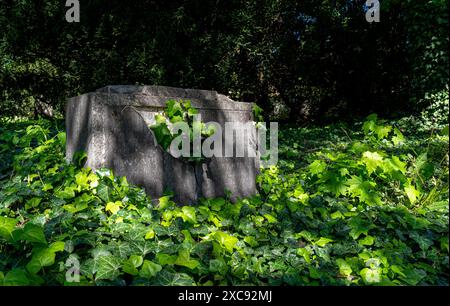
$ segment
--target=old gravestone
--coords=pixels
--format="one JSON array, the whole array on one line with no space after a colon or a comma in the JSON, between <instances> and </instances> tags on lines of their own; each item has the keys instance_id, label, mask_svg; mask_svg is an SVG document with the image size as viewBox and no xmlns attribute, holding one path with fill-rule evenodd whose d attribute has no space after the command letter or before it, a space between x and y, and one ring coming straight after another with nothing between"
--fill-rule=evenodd
<instances>
[{"instance_id":1,"label":"old gravestone","mask_svg":"<svg viewBox=\"0 0 450 306\"><path fill-rule=\"evenodd\" d=\"M197 202L199 198L210 198L224 196L227 189L231 193L231 200L256 194L256 184L255 180L259 167L259 158L246 155L242 157L212 157L205 162L194 165L173 157L158 145L149 126L154 123L154 116L165 108L167 99L191 100L192 106L198 109L203 122L216 121L224 130L226 122L247 123L252 120L252 103L236 102L214 91L187 89L159 86L118 86L106 86L93 92L70 98L66 106L66 130L67 134L66 157L70 162L77 151L87 152L87 166L94 169L109 168L117 175L127 177L128 181L144 188L149 195L154 198L162 196L165 191L174 191L174 201L183 204L191 204ZM227 145L235 145L237 141L244 141L256 147L256 133L249 133L246 138L236 137L223 142L223 151Z\"/></svg>"}]
</instances>

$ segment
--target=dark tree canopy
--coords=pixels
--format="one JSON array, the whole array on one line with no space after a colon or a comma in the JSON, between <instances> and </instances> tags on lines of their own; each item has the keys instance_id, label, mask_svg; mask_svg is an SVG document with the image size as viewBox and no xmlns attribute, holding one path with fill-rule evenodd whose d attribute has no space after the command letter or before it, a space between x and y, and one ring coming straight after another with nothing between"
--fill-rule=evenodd
<instances>
[{"instance_id":1,"label":"dark tree canopy","mask_svg":"<svg viewBox=\"0 0 450 306\"><path fill-rule=\"evenodd\" d=\"M444 89L448 81L448 2L444 0L427 1L411 0L381 0L381 23L368 23L365 19L365 1L296 1L282 0L236 1L232 0L204 1L137 1L81 0L81 23L66 23L64 0L2 0L0 11L0 65L1 115L27 115L41 113L42 105L50 104L57 110L62 110L66 98L110 84L152 84L217 90L235 99L258 103L265 111L266 118L284 119L291 122L326 121L353 116L362 116L372 112L387 116L394 116L422 109L427 104L426 95Z\"/></svg>"}]
</instances>

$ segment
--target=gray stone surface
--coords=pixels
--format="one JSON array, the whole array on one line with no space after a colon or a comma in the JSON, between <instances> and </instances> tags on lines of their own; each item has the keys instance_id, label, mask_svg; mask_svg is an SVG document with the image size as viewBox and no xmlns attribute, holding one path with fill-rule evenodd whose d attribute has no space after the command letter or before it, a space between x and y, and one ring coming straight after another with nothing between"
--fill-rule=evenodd
<instances>
[{"instance_id":1,"label":"gray stone surface","mask_svg":"<svg viewBox=\"0 0 450 306\"><path fill-rule=\"evenodd\" d=\"M67 134L66 157L70 162L77 151L85 151L88 156L86 166L96 169L105 167L112 169L116 175L126 176L129 182L142 186L151 197L156 198L161 196L163 192L169 190L175 193L174 201L181 204L191 204L197 202L199 198L208 198L224 196L226 190L230 190L232 200L256 194L256 184L255 180L259 167L259 159L255 157L213 157L204 163L195 165L180 160L165 152L156 143L153 133L148 127L153 122L155 114L163 110L168 99L188 99L192 101L192 106L198 109L204 122L214 121L220 123L223 130L226 122L252 122L252 103L236 102L214 91L175 88L162 86L127 86L119 85L105 87L93 92L70 98L66 106L66 130ZM252 145L256 146L256 136L253 132L249 137Z\"/></svg>"}]
</instances>

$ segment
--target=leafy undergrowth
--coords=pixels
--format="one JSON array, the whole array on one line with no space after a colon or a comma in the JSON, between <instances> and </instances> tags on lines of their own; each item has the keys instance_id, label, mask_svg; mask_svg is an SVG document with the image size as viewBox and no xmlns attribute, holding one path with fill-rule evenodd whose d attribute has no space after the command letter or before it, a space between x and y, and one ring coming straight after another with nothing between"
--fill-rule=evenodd
<instances>
[{"instance_id":1,"label":"leafy undergrowth","mask_svg":"<svg viewBox=\"0 0 450 306\"><path fill-rule=\"evenodd\" d=\"M366 285L448 285L449 274L448 217L448 128L438 122L408 119L387 123L370 116L366 122L352 126L336 125L320 128L297 129L285 128L280 132L280 161L277 167L263 169L258 179L260 194L233 204L222 198L204 200L194 206L176 206L168 196L151 200L143 191L105 169L96 172L80 167L84 157L79 155L74 165L64 162L65 135L62 131L62 122L38 121L3 121L0 127L0 285L212 285ZM81 276L77 282L78 262Z\"/></svg>"}]
</instances>

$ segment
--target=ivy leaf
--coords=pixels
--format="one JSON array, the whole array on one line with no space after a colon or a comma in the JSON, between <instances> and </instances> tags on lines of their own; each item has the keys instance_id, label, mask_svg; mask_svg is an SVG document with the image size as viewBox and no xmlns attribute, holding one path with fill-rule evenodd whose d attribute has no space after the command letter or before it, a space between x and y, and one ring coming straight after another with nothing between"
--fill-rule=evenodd
<instances>
[{"instance_id":1,"label":"ivy leaf","mask_svg":"<svg viewBox=\"0 0 450 306\"><path fill-rule=\"evenodd\" d=\"M346 184L346 180L345 177L342 177L339 172L331 171L330 171L323 175L319 182L319 183L323 183L319 186L319 190L326 192L330 192L332 193L337 197L345 193L347 188L345 182Z\"/></svg>"},{"instance_id":2,"label":"ivy leaf","mask_svg":"<svg viewBox=\"0 0 450 306\"><path fill-rule=\"evenodd\" d=\"M121 263L118 258L112 255L107 255L105 256L99 256L96 260L97 267L97 271L95 277L96 280L107 279L112 280L116 278L120 275L120 271Z\"/></svg>"},{"instance_id":3,"label":"ivy leaf","mask_svg":"<svg viewBox=\"0 0 450 306\"><path fill-rule=\"evenodd\" d=\"M65 247L66 243L62 241L57 241L49 245L49 250L53 252L60 252L65 250Z\"/></svg>"},{"instance_id":4,"label":"ivy leaf","mask_svg":"<svg viewBox=\"0 0 450 306\"><path fill-rule=\"evenodd\" d=\"M132 253L131 248L129 243L125 242L114 242L109 244L113 249L114 247L115 254L117 254L121 259L125 259L126 258Z\"/></svg>"},{"instance_id":5,"label":"ivy leaf","mask_svg":"<svg viewBox=\"0 0 450 306\"><path fill-rule=\"evenodd\" d=\"M131 250L135 253L142 254L140 255L144 256L154 250L154 245L149 242L149 241L142 240L140 241L134 241L130 243L131 247Z\"/></svg>"},{"instance_id":6,"label":"ivy leaf","mask_svg":"<svg viewBox=\"0 0 450 306\"><path fill-rule=\"evenodd\" d=\"M382 166L383 164L383 157L379 154L380 153L367 151L363 153L361 161L366 167L368 171L369 175L374 172L377 168Z\"/></svg>"},{"instance_id":7,"label":"ivy leaf","mask_svg":"<svg viewBox=\"0 0 450 306\"><path fill-rule=\"evenodd\" d=\"M293 193L294 198L300 202L300 203L305 204L306 204L307 200L309 199L309 195L308 194L304 192L303 187L302 189L301 185L298 185L295 189ZM294 211L296 210L294 207Z\"/></svg>"},{"instance_id":8,"label":"ivy leaf","mask_svg":"<svg viewBox=\"0 0 450 306\"><path fill-rule=\"evenodd\" d=\"M225 203L225 199L221 198L216 198L209 200L209 202L211 206L211 210L216 211L220 211L222 207L223 207Z\"/></svg>"},{"instance_id":9,"label":"ivy leaf","mask_svg":"<svg viewBox=\"0 0 450 306\"><path fill-rule=\"evenodd\" d=\"M407 173L406 172L406 163L401 161L397 156L392 156L391 158L387 158L384 160L384 164L382 167L384 171L391 174L391 175L395 175L397 171L403 174Z\"/></svg>"},{"instance_id":10,"label":"ivy leaf","mask_svg":"<svg viewBox=\"0 0 450 306\"><path fill-rule=\"evenodd\" d=\"M388 136L389 132L392 130L392 126L388 126L380 125L377 124L378 119L376 114L371 114L371 115L367 117L367 119L363 125L363 129L365 133L365 134L369 135L371 133L369 132L375 133L378 139L379 140L380 140Z\"/></svg>"},{"instance_id":11,"label":"ivy leaf","mask_svg":"<svg viewBox=\"0 0 450 306\"><path fill-rule=\"evenodd\" d=\"M124 262L122 267L123 271L129 274L134 275L136 275L140 272L136 269L141 266L143 262L143 260L142 256L136 255L131 255L129 259Z\"/></svg>"},{"instance_id":12,"label":"ivy leaf","mask_svg":"<svg viewBox=\"0 0 450 306\"><path fill-rule=\"evenodd\" d=\"M128 259L133 265L133 266L137 268L141 266L143 262L143 260L142 256L136 255L131 255L129 259Z\"/></svg>"},{"instance_id":13,"label":"ivy leaf","mask_svg":"<svg viewBox=\"0 0 450 306\"><path fill-rule=\"evenodd\" d=\"M314 279L320 279L321 275L318 269L312 266L308 266L309 272L310 277Z\"/></svg>"},{"instance_id":14,"label":"ivy leaf","mask_svg":"<svg viewBox=\"0 0 450 306\"><path fill-rule=\"evenodd\" d=\"M150 127L151 129L154 133L157 143L165 150L169 147L172 141L172 135L166 123L160 123Z\"/></svg>"},{"instance_id":15,"label":"ivy leaf","mask_svg":"<svg viewBox=\"0 0 450 306\"><path fill-rule=\"evenodd\" d=\"M159 197L159 202L158 209L164 209L174 205L172 201L170 201L171 196L164 196L160 198Z\"/></svg>"},{"instance_id":16,"label":"ivy leaf","mask_svg":"<svg viewBox=\"0 0 450 306\"><path fill-rule=\"evenodd\" d=\"M153 229L149 229L145 236L145 238L146 240L151 239L153 239L155 237L155 233Z\"/></svg>"},{"instance_id":17,"label":"ivy leaf","mask_svg":"<svg viewBox=\"0 0 450 306\"><path fill-rule=\"evenodd\" d=\"M164 270L159 273L158 278L156 285L165 286L190 286L195 285L195 283L193 279L188 275L184 273L174 273Z\"/></svg>"},{"instance_id":18,"label":"ivy leaf","mask_svg":"<svg viewBox=\"0 0 450 306\"><path fill-rule=\"evenodd\" d=\"M381 280L381 273L379 269L375 269L365 268L360 271L360 274L364 282L368 284L377 283L379 283Z\"/></svg>"},{"instance_id":19,"label":"ivy leaf","mask_svg":"<svg viewBox=\"0 0 450 306\"><path fill-rule=\"evenodd\" d=\"M175 255L171 255L162 253L158 253L156 256L157 261L158 259L159 264L164 265L174 265L177 260L177 256Z\"/></svg>"},{"instance_id":20,"label":"ivy leaf","mask_svg":"<svg viewBox=\"0 0 450 306\"><path fill-rule=\"evenodd\" d=\"M13 236L12 237L12 232L13 232L17 223L17 220L12 218L4 217L0 216L0 237L2 237L6 239L7 240L12 240Z\"/></svg>"},{"instance_id":21,"label":"ivy leaf","mask_svg":"<svg viewBox=\"0 0 450 306\"><path fill-rule=\"evenodd\" d=\"M30 284L30 281L25 270L21 269L13 269L6 274L3 280L3 285L6 286L26 286Z\"/></svg>"},{"instance_id":22,"label":"ivy leaf","mask_svg":"<svg viewBox=\"0 0 450 306\"><path fill-rule=\"evenodd\" d=\"M409 237L411 237L419 246L421 250L426 251L429 247L433 245L433 240L432 240L429 238L428 238L422 234L422 235L415 231L409 233Z\"/></svg>"},{"instance_id":23,"label":"ivy leaf","mask_svg":"<svg viewBox=\"0 0 450 306\"><path fill-rule=\"evenodd\" d=\"M315 161L311 163L308 167L309 172L313 175L321 176L325 171L327 167L327 165L324 161L320 160L315 160Z\"/></svg>"},{"instance_id":24,"label":"ivy leaf","mask_svg":"<svg viewBox=\"0 0 450 306\"><path fill-rule=\"evenodd\" d=\"M369 235L368 235L358 241L359 244L362 245L366 245L368 246L373 245L375 239L373 239L375 238Z\"/></svg>"},{"instance_id":25,"label":"ivy leaf","mask_svg":"<svg viewBox=\"0 0 450 306\"><path fill-rule=\"evenodd\" d=\"M41 268L46 266L50 266L54 264L55 260L55 255L57 254L50 249L46 248L36 251L35 253L30 261L27 265L26 267L29 272L33 274L35 274L40 271Z\"/></svg>"},{"instance_id":26,"label":"ivy leaf","mask_svg":"<svg viewBox=\"0 0 450 306\"><path fill-rule=\"evenodd\" d=\"M262 113L263 113L263 109L256 104L257 103L252 103L252 110L255 122L256 121L260 121L260 122L264 120Z\"/></svg>"},{"instance_id":27,"label":"ivy leaf","mask_svg":"<svg viewBox=\"0 0 450 306\"><path fill-rule=\"evenodd\" d=\"M191 107L187 110L189 116L192 116L197 114L200 112L196 109Z\"/></svg>"},{"instance_id":28,"label":"ivy leaf","mask_svg":"<svg viewBox=\"0 0 450 306\"><path fill-rule=\"evenodd\" d=\"M311 262L310 255L310 251L305 248L299 248L298 247L297 252L298 255L303 257L307 263L310 263Z\"/></svg>"},{"instance_id":29,"label":"ivy leaf","mask_svg":"<svg viewBox=\"0 0 450 306\"><path fill-rule=\"evenodd\" d=\"M336 264L338 265L339 269L339 273L344 276L348 276L351 275L352 271L352 270L351 266L347 263L347 261L341 258L337 258L339 259L336 259Z\"/></svg>"},{"instance_id":30,"label":"ivy leaf","mask_svg":"<svg viewBox=\"0 0 450 306\"><path fill-rule=\"evenodd\" d=\"M181 216L184 222L188 222L193 224L197 223L195 208L196 207L188 206L183 206L182 208L182 212Z\"/></svg>"},{"instance_id":31,"label":"ivy leaf","mask_svg":"<svg viewBox=\"0 0 450 306\"><path fill-rule=\"evenodd\" d=\"M295 237L297 238L301 238L301 237L306 239L306 240L310 242L316 239L316 238L311 232L304 230L299 233L297 233Z\"/></svg>"},{"instance_id":32,"label":"ivy leaf","mask_svg":"<svg viewBox=\"0 0 450 306\"><path fill-rule=\"evenodd\" d=\"M58 198L67 199L71 199L75 197L75 189L72 187L66 187L62 190L60 190L55 193L55 194Z\"/></svg>"},{"instance_id":33,"label":"ivy leaf","mask_svg":"<svg viewBox=\"0 0 450 306\"><path fill-rule=\"evenodd\" d=\"M174 116L179 116L183 114L183 110L181 105L180 102L173 100L168 100L166 103L166 110L165 112L169 118L176 117Z\"/></svg>"},{"instance_id":34,"label":"ivy leaf","mask_svg":"<svg viewBox=\"0 0 450 306\"><path fill-rule=\"evenodd\" d=\"M110 187L109 187L104 183L100 183L97 188L97 194L101 200L102 200L106 203L110 202L110 195L109 197L110 191Z\"/></svg>"},{"instance_id":35,"label":"ivy leaf","mask_svg":"<svg viewBox=\"0 0 450 306\"><path fill-rule=\"evenodd\" d=\"M180 250L177 258L174 264L186 267L192 270L199 266L200 264L201 263L196 260L190 259L190 254L189 250L185 249L181 249L183 250Z\"/></svg>"},{"instance_id":36,"label":"ivy leaf","mask_svg":"<svg viewBox=\"0 0 450 306\"><path fill-rule=\"evenodd\" d=\"M209 263L209 271L214 273L225 274L228 269L226 262L222 259L211 259Z\"/></svg>"},{"instance_id":37,"label":"ivy leaf","mask_svg":"<svg viewBox=\"0 0 450 306\"><path fill-rule=\"evenodd\" d=\"M34 197L27 201L27 202L25 206L28 209L32 207L38 207L42 200L42 198Z\"/></svg>"},{"instance_id":38,"label":"ivy leaf","mask_svg":"<svg viewBox=\"0 0 450 306\"><path fill-rule=\"evenodd\" d=\"M427 273L423 270L414 268L408 268L403 271L405 275L405 277L401 276L400 278L408 284L414 286L420 283L421 280L426 277Z\"/></svg>"},{"instance_id":39,"label":"ivy leaf","mask_svg":"<svg viewBox=\"0 0 450 306\"><path fill-rule=\"evenodd\" d=\"M21 229L17 229L11 233L15 241L23 240L31 242L41 243L43 244L47 244L43 229L42 227L29 222Z\"/></svg>"},{"instance_id":40,"label":"ivy leaf","mask_svg":"<svg viewBox=\"0 0 450 306\"><path fill-rule=\"evenodd\" d=\"M423 153L417 157L414 165L416 173L422 176L426 179L432 176L434 172L434 166L430 161L429 163L427 153Z\"/></svg>"},{"instance_id":41,"label":"ivy leaf","mask_svg":"<svg viewBox=\"0 0 450 306\"><path fill-rule=\"evenodd\" d=\"M75 176L75 180L76 184L81 188L79 189L87 189L89 186L88 181L89 183L89 178L87 174L83 172L78 172Z\"/></svg>"},{"instance_id":42,"label":"ivy leaf","mask_svg":"<svg viewBox=\"0 0 450 306\"><path fill-rule=\"evenodd\" d=\"M139 273L139 276L149 279L156 276L162 269L162 266L151 261L147 260L145 260Z\"/></svg>"},{"instance_id":43,"label":"ivy leaf","mask_svg":"<svg viewBox=\"0 0 450 306\"><path fill-rule=\"evenodd\" d=\"M254 238L256 237L250 236L246 236L244 239L245 242L252 247L257 247L259 244L257 239Z\"/></svg>"},{"instance_id":44,"label":"ivy leaf","mask_svg":"<svg viewBox=\"0 0 450 306\"><path fill-rule=\"evenodd\" d=\"M356 176L352 176L347 182L348 188L347 192L353 197L357 197L360 201L365 203L369 205L382 205L381 199L376 193L374 189L375 183L368 181L364 181L362 177Z\"/></svg>"},{"instance_id":45,"label":"ivy leaf","mask_svg":"<svg viewBox=\"0 0 450 306\"><path fill-rule=\"evenodd\" d=\"M414 204L417 200L418 197L420 197L420 193L413 185L409 184L404 187L404 190L411 204Z\"/></svg>"},{"instance_id":46,"label":"ivy leaf","mask_svg":"<svg viewBox=\"0 0 450 306\"><path fill-rule=\"evenodd\" d=\"M373 129L373 130L377 136L379 140L383 140L382 139L387 137L389 133L392 129L392 126L389 126L375 125Z\"/></svg>"},{"instance_id":47,"label":"ivy leaf","mask_svg":"<svg viewBox=\"0 0 450 306\"><path fill-rule=\"evenodd\" d=\"M394 131L395 137L394 135L391 139L394 145L397 146L398 146L404 143L405 141L405 139L403 135L399 129L395 128L394 127Z\"/></svg>"},{"instance_id":48,"label":"ivy leaf","mask_svg":"<svg viewBox=\"0 0 450 306\"><path fill-rule=\"evenodd\" d=\"M105 210L110 212L110 213L114 215L115 214L120 210L122 203L119 201L115 201L117 202L110 202L106 204Z\"/></svg>"},{"instance_id":49,"label":"ivy leaf","mask_svg":"<svg viewBox=\"0 0 450 306\"><path fill-rule=\"evenodd\" d=\"M65 243L61 241L58 241L53 243L47 248L38 247L33 249L33 254L32 258L26 267L30 273L35 274L39 272L42 267L50 266L54 264L55 260L56 252L64 251Z\"/></svg>"},{"instance_id":50,"label":"ivy leaf","mask_svg":"<svg viewBox=\"0 0 450 306\"><path fill-rule=\"evenodd\" d=\"M343 219L345 218L343 214L339 211L337 211L331 214L330 215L331 218L334 219Z\"/></svg>"},{"instance_id":51,"label":"ivy leaf","mask_svg":"<svg viewBox=\"0 0 450 306\"><path fill-rule=\"evenodd\" d=\"M315 244L319 246L319 247L323 247L330 242L334 240L328 238L322 237L320 239L315 242Z\"/></svg>"},{"instance_id":52,"label":"ivy leaf","mask_svg":"<svg viewBox=\"0 0 450 306\"><path fill-rule=\"evenodd\" d=\"M354 240L357 240L360 235L363 234L367 235L369 230L374 227L374 225L363 219L359 217L354 217L349 221L348 225L349 224L351 228L350 235Z\"/></svg>"},{"instance_id":53,"label":"ivy leaf","mask_svg":"<svg viewBox=\"0 0 450 306\"><path fill-rule=\"evenodd\" d=\"M369 134L369 132L374 131L374 127L376 126L377 116L376 114L370 114L366 119L366 120L363 125L363 130L365 134Z\"/></svg>"},{"instance_id":54,"label":"ivy leaf","mask_svg":"<svg viewBox=\"0 0 450 306\"><path fill-rule=\"evenodd\" d=\"M419 174L424 166L427 164L428 158L426 151L425 153L420 154L416 159L414 164L415 170L416 173Z\"/></svg>"},{"instance_id":55,"label":"ivy leaf","mask_svg":"<svg viewBox=\"0 0 450 306\"><path fill-rule=\"evenodd\" d=\"M178 115L176 116L174 116L170 118L170 122L174 123L181 122L183 121L183 117Z\"/></svg>"},{"instance_id":56,"label":"ivy leaf","mask_svg":"<svg viewBox=\"0 0 450 306\"><path fill-rule=\"evenodd\" d=\"M277 223L278 221L275 217L270 214L264 214L263 216L266 218L269 223Z\"/></svg>"},{"instance_id":57,"label":"ivy leaf","mask_svg":"<svg viewBox=\"0 0 450 306\"><path fill-rule=\"evenodd\" d=\"M239 241L238 238L221 231L217 231L212 234L212 235L215 239L218 242L229 252L231 253L235 247L238 241Z\"/></svg>"},{"instance_id":58,"label":"ivy leaf","mask_svg":"<svg viewBox=\"0 0 450 306\"><path fill-rule=\"evenodd\" d=\"M403 273L403 269L400 266L396 265L391 265L390 268L393 272L404 277L405 277L407 276Z\"/></svg>"},{"instance_id":59,"label":"ivy leaf","mask_svg":"<svg viewBox=\"0 0 450 306\"><path fill-rule=\"evenodd\" d=\"M166 117L160 114L156 114L155 117L155 121L157 125L160 124L166 124Z\"/></svg>"},{"instance_id":60,"label":"ivy leaf","mask_svg":"<svg viewBox=\"0 0 450 306\"><path fill-rule=\"evenodd\" d=\"M79 204L74 205L70 204L64 205L63 208L64 209L69 212L73 214L77 213L84 210L88 208L88 204L86 203L81 203Z\"/></svg>"}]
</instances>

